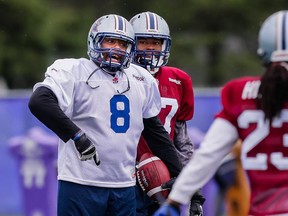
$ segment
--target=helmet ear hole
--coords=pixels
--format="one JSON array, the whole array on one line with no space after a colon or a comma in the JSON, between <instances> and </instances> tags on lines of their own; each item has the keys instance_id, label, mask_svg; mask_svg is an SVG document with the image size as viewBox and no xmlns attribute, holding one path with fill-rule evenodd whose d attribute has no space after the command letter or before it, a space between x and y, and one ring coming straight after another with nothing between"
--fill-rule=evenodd
<instances>
[{"instance_id":1,"label":"helmet ear hole","mask_svg":"<svg viewBox=\"0 0 288 216\"><path fill-rule=\"evenodd\" d=\"M266 58L264 57L268 55L267 54L263 49L259 48L257 50L257 54L260 59L262 59L263 62L265 62L269 60L265 60L263 59L267 59L267 56Z\"/></svg>"},{"instance_id":2,"label":"helmet ear hole","mask_svg":"<svg viewBox=\"0 0 288 216\"><path fill-rule=\"evenodd\" d=\"M257 51L257 55L261 57L265 56L264 55L264 52L262 48L258 48Z\"/></svg>"}]
</instances>

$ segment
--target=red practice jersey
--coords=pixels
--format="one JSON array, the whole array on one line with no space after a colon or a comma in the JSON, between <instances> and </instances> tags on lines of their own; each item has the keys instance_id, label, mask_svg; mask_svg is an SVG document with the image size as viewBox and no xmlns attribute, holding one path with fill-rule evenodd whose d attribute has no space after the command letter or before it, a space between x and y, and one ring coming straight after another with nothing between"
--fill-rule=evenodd
<instances>
[{"instance_id":1,"label":"red practice jersey","mask_svg":"<svg viewBox=\"0 0 288 216\"><path fill-rule=\"evenodd\" d=\"M229 81L222 90L221 100L223 105L223 110L216 116L227 120L233 124L237 130L239 137L243 142L241 153L241 158L243 166L247 173L251 190L250 210L249 214L254 215L266 215L288 213L288 122L288 104L285 105L285 109L282 110L279 116L270 122L264 118L264 112L256 108L256 99L260 83L259 77L246 77Z\"/></svg>"},{"instance_id":2,"label":"red practice jersey","mask_svg":"<svg viewBox=\"0 0 288 216\"><path fill-rule=\"evenodd\" d=\"M174 130L176 121L187 121L192 119L194 112L194 95L191 77L186 73L178 68L165 66L160 68L155 77L158 83L159 91L160 91L162 108L159 114L159 117L165 128L170 135L170 137L173 141L174 137ZM151 151L142 136L138 146L138 154L137 158L139 159L143 154Z\"/></svg>"}]
</instances>

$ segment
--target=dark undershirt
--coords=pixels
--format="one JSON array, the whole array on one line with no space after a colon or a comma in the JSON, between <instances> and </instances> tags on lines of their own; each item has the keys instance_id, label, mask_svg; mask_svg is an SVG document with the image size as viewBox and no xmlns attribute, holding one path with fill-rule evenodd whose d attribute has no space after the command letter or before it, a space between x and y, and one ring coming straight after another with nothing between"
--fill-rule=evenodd
<instances>
[{"instance_id":1,"label":"dark undershirt","mask_svg":"<svg viewBox=\"0 0 288 216\"><path fill-rule=\"evenodd\" d=\"M65 142L74 137L76 133L81 129L71 121L61 109L58 103L57 97L49 88L45 87L40 87L35 90L30 98L28 106L32 114L42 122L46 126L54 132L59 138ZM168 132L164 128L158 116L147 119L143 119L144 127L142 134L150 148L152 152L162 160L166 165L170 173L171 177L175 177L179 174L182 167L180 160L178 157L175 147L172 143L169 136Z\"/></svg>"}]
</instances>

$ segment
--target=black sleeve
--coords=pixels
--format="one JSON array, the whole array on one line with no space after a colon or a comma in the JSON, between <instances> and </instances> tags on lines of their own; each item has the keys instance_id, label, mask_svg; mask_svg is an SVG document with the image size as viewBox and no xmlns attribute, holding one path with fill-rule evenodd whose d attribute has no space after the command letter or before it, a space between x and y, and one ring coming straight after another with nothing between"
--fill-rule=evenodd
<instances>
[{"instance_id":1,"label":"black sleeve","mask_svg":"<svg viewBox=\"0 0 288 216\"><path fill-rule=\"evenodd\" d=\"M75 135L80 129L67 117L58 104L57 96L48 88L44 87L38 87L32 94L30 98L28 106L32 114L46 126L50 129L61 139L65 142L74 137Z\"/></svg>"},{"instance_id":2,"label":"black sleeve","mask_svg":"<svg viewBox=\"0 0 288 216\"><path fill-rule=\"evenodd\" d=\"M188 133L187 125L186 121L184 121L176 120L174 131L174 138L173 142L182 163L183 164L187 164L191 158L193 154L194 150L194 147L191 139Z\"/></svg>"},{"instance_id":3,"label":"black sleeve","mask_svg":"<svg viewBox=\"0 0 288 216\"><path fill-rule=\"evenodd\" d=\"M144 125L144 129L142 133L143 136L150 148L154 155L158 156L166 165L169 170L171 177L177 177L180 172L182 168L182 165L177 153L176 149L172 142L168 133L163 126L163 125L158 117L154 117L147 119L143 119Z\"/></svg>"}]
</instances>

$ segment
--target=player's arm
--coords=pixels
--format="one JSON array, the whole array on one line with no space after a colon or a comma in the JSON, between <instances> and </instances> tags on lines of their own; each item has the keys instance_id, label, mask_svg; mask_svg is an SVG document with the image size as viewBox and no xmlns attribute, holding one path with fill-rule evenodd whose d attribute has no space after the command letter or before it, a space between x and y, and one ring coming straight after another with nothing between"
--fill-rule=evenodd
<instances>
[{"instance_id":1,"label":"player's arm","mask_svg":"<svg viewBox=\"0 0 288 216\"><path fill-rule=\"evenodd\" d=\"M175 124L174 131L174 139L173 141L176 148L177 149L183 164L187 164L191 157L193 153L194 149L193 143L188 134L187 127L187 121L191 120L194 114L194 92L191 78L188 74L183 71L180 70L178 74L181 79L182 95L179 95L180 99L181 98L179 106L179 112L178 112Z\"/></svg>"},{"instance_id":2,"label":"player's arm","mask_svg":"<svg viewBox=\"0 0 288 216\"><path fill-rule=\"evenodd\" d=\"M172 143L170 137L168 133L163 126L163 125L158 117L158 116L147 119L143 119L144 125L144 129L142 133L143 136L151 150L151 151L163 161L167 167L170 173L171 177L179 176L178 175L182 169L182 165L177 153L175 146Z\"/></svg>"},{"instance_id":3,"label":"player's arm","mask_svg":"<svg viewBox=\"0 0 288 216\"><path fill-rule=\"evenodd\" d=\"M174 144L177 150L181 160L181 162L186 165L192 156L194 149L194 147L191 139L188 134L186 121L182 121L178 120L175 124L174 135Z\"/></svg>"},{"instance_id":4,"label":"player's arm","mask_svg":"<svg viewBox=\"0 0 288 216\"><path fill-rule=\"evenodd\" d=\"M238 138L238 134L236 129L231 123L226 120L220 118L216 118L210 127L205 137L198 150L194 152L193 156L189 163L185 166L176 180L165 204L158 209L154 215L155 216L167 215L166 212L167 209L175 208L179 208L183 204L188 204L192 197L197 191L199 188L203 187L214 174L219 166L222 160L232 149L235 142Z\"/></svg>"},{"instance_id":5,"label":"player's arm","mask_svg":"<svg viewBox=\"0 0 288 216\"><path fill-rule=\"evenodd\" d=\"M181 121L177 120L175 124L174 139L174 144L177 149L180 156L181 160L184 165L188 163L192 156L194 151L194 147L191 139L188 134L186 121ZM203 211L202 207L205 201L205 198L203 197L201 189L199 189L193 196L191 199L190 210L190 215L203 215Z\"/></svg>"},{"instance_id":6,"label":"player's arm","mask_svg":"<svg viewBox=\"0 0 288 216\"><path fill-rule=\"evenodd\" d=\"M197 190L205 185L209 179L211 179L220 165L222 160L232 149L235 142L238 138L238 133L235 127L228 121L221 118L216 118L210 127L207 133L198 150L194 152L192 159L189 162L184 168L181 173L176 180L170 193L169 198L177 202L182 203L188 203L192 196Z\"/></svg>"},{"instance_id":7,"label":"player's arm","mask_svg":"<svg viewBox=\"0 0 288 216\"><path fill-rule=\"evenodd\" d=\"M46 126L50 129L61 139L65 142L72 138L80 155L80 160L86 160L94 158L96 164L99 165L100 162L97 153L96 148L89 139L84 132L82 132L80 128L71 121L61 109L58 103L56 95L48 88L42 86L36 89L31 96L28 105L30 110L33 115L37 118Z\"/></svg>"},{"instance_id":8,"label":"player's arm","mask_svg":"<svg viewBox=\"0 0 288 216\"><path fill-rule=\"evenodd\" d=\"M38 87L33 93L30 98L29 103L29 108L32 114L36 117L46 126L50 129L61 139L65 142L74 137L80 129L80 128L73 123L66 115L61 109L59 105L58 106L58 101L56 96L49 88L45 87Z\"/></svg>"}]
</instances>

